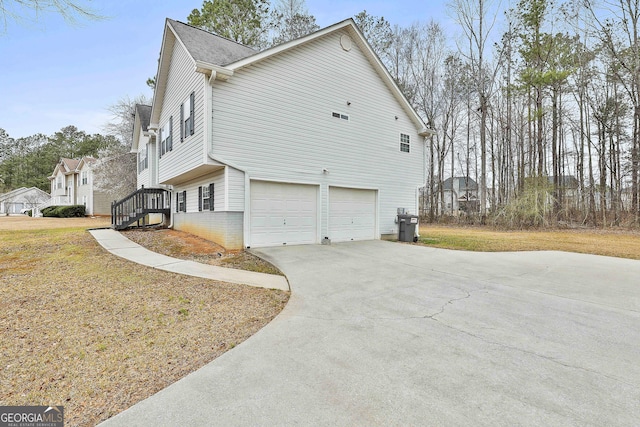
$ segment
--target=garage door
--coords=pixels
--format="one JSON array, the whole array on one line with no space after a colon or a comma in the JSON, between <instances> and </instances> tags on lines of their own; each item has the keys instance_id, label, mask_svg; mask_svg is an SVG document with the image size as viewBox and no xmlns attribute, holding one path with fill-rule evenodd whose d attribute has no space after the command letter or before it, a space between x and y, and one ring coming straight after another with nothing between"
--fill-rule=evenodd
<instances>
[{"instance_id":1,"label":"garage door","mask_svg":"<svg viewBox=\"0 0 640 427\"><path fill-rule=\"evenodd\" d=\"M376 191L335 187L330 187L329 192L329 237L334 241L369 240L376 238Z\"/></svg>"},{"instance_id":2,"label":"garage door","mask_svg":"<svg viewBox=\"0 0 640 427\"><path fill-rule=\"evenodd\" d=\"M251 242L251 247L272 246L286 244L312 244L317 243L318 236L317 227L317 209L318 187L310 185L288 184L259 181L251 181L251 188L250 234Z\"/></svg>"}]
</instances>

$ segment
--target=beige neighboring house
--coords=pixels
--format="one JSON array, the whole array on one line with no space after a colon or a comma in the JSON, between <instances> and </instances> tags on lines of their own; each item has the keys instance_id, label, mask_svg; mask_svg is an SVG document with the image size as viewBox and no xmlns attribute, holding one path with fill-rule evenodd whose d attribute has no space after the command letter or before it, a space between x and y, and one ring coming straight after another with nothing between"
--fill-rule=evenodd
<instances>
[{"instance_id":1,"label":"beige neighboring house","mask_svg":"<svg viewBox=\"0 0 640 427\"><path fill-rule=\"evenodd\" d=\"M23 187L4 194L0 194L0 214L8 215L9 214L18 214L25 213L26 210L32 209L41 204L46 203L50 200L49 194L35 187L28 188Z\"/></svg>"},{"instance_id":2,"label":"beige neighboring house","mask_svg":"<svg viewBox=\"0 0 640 427\"><path fill-rule=\"evenodd\" d=\"M111 201L107 194L96 189L94 179L94 173L93 168L99 160L92 157L83 157L80 159L61 158L49 179L51 184L51 202L47 205L85 205L87 215L110 215L111 211ZM40 210L47 206L39 206Z\"/></svg>"}]
</instances>

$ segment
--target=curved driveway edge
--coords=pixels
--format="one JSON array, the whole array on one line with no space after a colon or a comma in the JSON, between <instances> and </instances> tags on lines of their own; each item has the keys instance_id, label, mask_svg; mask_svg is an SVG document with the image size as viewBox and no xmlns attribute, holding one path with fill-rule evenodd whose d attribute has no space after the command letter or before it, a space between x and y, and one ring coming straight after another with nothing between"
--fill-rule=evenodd
<instances>
[{"instance_id":1,"label":"curved driveway edge","mask_svg":"<svg viewBox=\"0 0 640 427\"><path fill-rule=\"evenodd\" d=\"M102 424L103 426L316 425L359 426L455 425L490 426L635 425L640 418L640 261L556 252L488 253L455 252L405 244L372 241L341 244L269 248L257 251L288 275L293 290L290 301L278 317L249 339L206 366Z\"/></svg>"},{"instance_id":2,"label":"curved driveway edge","mask_svg":"<svg viewBox=\"0 0 640 427\"><path fill-rule=\"evenodd\" d=\"M89 231L99 244L112 254L139 264L170 272L191 276L237 284L243 284L256 287L289 291L289 285L286 278L282 276L222 267L204 264L192 261L181 260L153 252L132 241L113 229L98 229Z\"/></svg>"}]
</instances>

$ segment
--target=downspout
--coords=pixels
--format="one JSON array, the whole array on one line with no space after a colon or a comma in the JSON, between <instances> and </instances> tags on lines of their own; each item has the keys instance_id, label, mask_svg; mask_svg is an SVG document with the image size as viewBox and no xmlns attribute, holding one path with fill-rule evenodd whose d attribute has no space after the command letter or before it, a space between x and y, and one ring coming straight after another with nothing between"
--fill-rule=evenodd
<instances>
[{"instance_id":1,"label":"downspout","mask_svg":"<svg viewBox=\"0 0 640 427\"><path fill-rule=\"evenodd\" d=\"M250 184L249 174L245 168L221 158L213 152L213 85L217 78L222 81L226 81L234 74L226 69L224 74L212 69L208 81L208 87L205 85L206 99L206 116L205 123L207 127L206 134L207 142L207 154L208 158L216 162L225 166L225 181L227 178L227 171L226 166L231 167L244 173L245 181L245 191L243 215L243 246L247 248L247 238L250 232L249 230L250 226L248 222L247 208L250 204L249 194ZM228 205L228 185L225 185L225 205Z\"/></svg>"}]
</instances>

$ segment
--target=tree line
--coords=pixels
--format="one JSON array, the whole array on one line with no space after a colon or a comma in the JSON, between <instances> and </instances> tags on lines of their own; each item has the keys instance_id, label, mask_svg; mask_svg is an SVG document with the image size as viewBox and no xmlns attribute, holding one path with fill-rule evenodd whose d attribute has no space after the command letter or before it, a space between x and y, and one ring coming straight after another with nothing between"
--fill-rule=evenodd
<instances>
[{"instance_id":1,"label":"tree line","mask_svg":"<svg viewBox=\"0 0 640 427\"><path fill-rule=\"evenodd\" d=\"M449 0L447 7L457 26L452 29L432 20L403 27L363 11L353 18L404 94L435 134L428 142L427 176L420 211L431 222L452 217L513 227L542 226L569 223L603 226L640 225L640 2L636 0L568 0L560 4L549 0L520 0L508 6L493 0ZM266 0L205 0L200 9L193 9L186 22L259 49L297 38L318 29L314 16L307 11L304 0L280 0L273 5ZM476 203L465 203L466 209L453 211L455 194L444 190L447 178L460 176L478 183ZM41 142L28 142L39 147Z\"/></svg>"},{"instance_id":2,"label":"tree line","mask_svg":"<svg viewBox=\"0 0 640 427\"><path fill-rule=\"evenodd\" d=\"M0 194L22 187L37 187L49 193L50 183L48 178L61 158L79 159L86 156L95 158L99 160L93 168L95 177L94 184L97 190L107 193L114 200L124 197L136 188L136 157L130 153L133 132L135 105L148 103L147 99L142 95L132 99L125 97L107 109L113 114L111 120L103 126L105 134L89 134L72 125L67 126L52 135L48 136L39 133L28 137L12 138L4 129L0 128Z\"/></svg>"},{"instance_id":3,"label":"tree line","mask_svg":"<svg viewBox=\"0 0 640 427\"><path fill-rule=\"evenodd\" d=\"M427 179L421 209L426 218L433 221L453 216L514 227L554 225L568 223L608 226L640 224L640 2L633 0L609 0L601 4L572 0L560 4L547 0L520 0L513 8L500 9L496 3L486 0L450 0L448 7L457 24L457 38L436 21L402 27L363 13L355 17L369 42L416 110L436 133L429 143ZM478 183L478 203L465 212L451 212L453 194L443 190L443 182L450 176L469 177Z\"/></svg>"}]
</instances>

